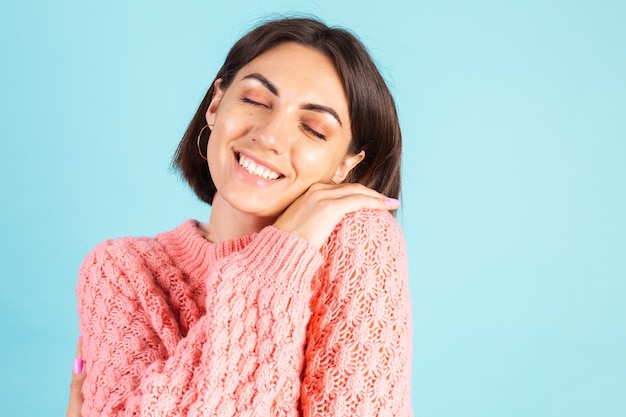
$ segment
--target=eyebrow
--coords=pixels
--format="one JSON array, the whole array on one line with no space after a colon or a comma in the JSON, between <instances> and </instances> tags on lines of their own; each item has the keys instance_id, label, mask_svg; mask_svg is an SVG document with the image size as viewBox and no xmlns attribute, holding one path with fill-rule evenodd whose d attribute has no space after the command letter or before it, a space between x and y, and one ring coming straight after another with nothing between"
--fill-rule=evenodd
<instances>
[{"instance_id":1,"label":"eyebrow","mask_svg":"<svg viewBox=\"0 0 626 417\"><path fill-rule=\"evenodd\" d=\"M327 113L337 121L340 126L342 126L342 122L339 116L334 109L330 107L318 104L308 103L300 107L305 110ZM265 77L258 73L252 73L247 75L242 78L244 80L249 79L253 79L259 81L267 89L274 95L278 97L280 96L279 91L276 86L272 83Z\"/></svg>"},{"instance_id":2,"label":"eyebrow","mask_svg":"<svg viewBox=\"0 0 626 417\"><path fill-rule=\"evenodd\" d=\"M302 106L303 109L308 110L319 112L323 112L327 113L333 117L334 118L335 118L339 125L342 126L342 124L341 120L338 115L332 108L325 106L317 104L310 103Z\"/></svg>"},{"instance_id":3,"label":"eyebrow","mask_svg":"<svg viewBox=\"0 0 626 417\"><path fill-rule=\"evenodd\" d=\"M279 96L279 93L277 88L266 78L262 75L257 73L252 73L243 77L244 81L246 79L254 79L262 83L273 95L278 96Z\"/></svg>"}]
</instances>

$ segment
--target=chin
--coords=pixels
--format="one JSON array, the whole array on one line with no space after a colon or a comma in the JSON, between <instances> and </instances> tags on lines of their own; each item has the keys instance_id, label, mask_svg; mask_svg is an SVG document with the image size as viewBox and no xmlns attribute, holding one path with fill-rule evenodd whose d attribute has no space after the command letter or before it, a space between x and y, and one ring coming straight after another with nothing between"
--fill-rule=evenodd
<instances>
[{"instance_id":1,"label":"chin","mask_svg":"<svg viewBox=\"0 0 626 417\"><path fill-rule=\"evenodd\" d=\"M261 218L275 218L279 216L286 208L286 207L281 208L279 207L268 208L267 205L235 204L231 204L231 206L240 212L247 214L251 216L255 216Z\"/></svg>"}]
</instances>

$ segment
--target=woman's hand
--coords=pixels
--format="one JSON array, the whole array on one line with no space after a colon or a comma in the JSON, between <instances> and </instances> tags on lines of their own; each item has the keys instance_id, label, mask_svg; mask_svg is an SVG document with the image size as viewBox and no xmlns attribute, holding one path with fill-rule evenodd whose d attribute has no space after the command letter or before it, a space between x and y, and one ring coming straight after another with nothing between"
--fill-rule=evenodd
<instances>
[{"instance_id":1,"label":"woman's hand","mask_svg":"<svg viewBox=\"0 0 626 417\"><path fill-rule=\"evenodd\" d=\"M79 336L76 349L76 358L75 356L72 372L72 378L70 386L70 395L69 402L66 413L66 417L81 417L81 409L83 402L82 388L86 373L84 367L84 362L82 358L82 338Z\"/></svg>"},{"instance_id":2,"label":"woman's hand","mask_svg":"<svg viewBox=\"0 0 626 417\"><path fill-rule=\"evenodd\" d=\"M399 208L399 201L381 194L374 190L357 183L327 184L316 183L290 205L274 224L275 228L295 233L307 240L314 246L319 249L324 243L345 214L362 209L370 209L393 210Z\"/></svg>"}]
</instances>

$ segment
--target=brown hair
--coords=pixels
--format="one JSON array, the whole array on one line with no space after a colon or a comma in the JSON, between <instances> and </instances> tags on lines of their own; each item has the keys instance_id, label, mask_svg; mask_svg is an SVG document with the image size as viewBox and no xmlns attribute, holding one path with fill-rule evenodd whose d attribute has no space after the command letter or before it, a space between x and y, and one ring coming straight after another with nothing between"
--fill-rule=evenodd
<instances>
[{"instance_id":1,"label":"brown hair","mask_svg":"<svg viewBox=\"0 0 626 417\"><path fill-rule=\"evenodd\" d=\"M353 155L365 150L365 157L349 174L345 181L361 183L390 197L398 198L400 190L401 133L394 101L382 77L364 46L354 35L343 29L329 27L321 22L310 18L286 18L265 23L245 35L231 48L223 65L214 79L222 79L220 88L227 89L240 69L265 51L283 42L294 42L317 50L323 53L333 62L341 77L347 98L350 116L352 138L349 150ZM205 161L198 152L197 136L206 124L205 115L214 93L213 81L191 121L174 155L173 165L184 177L201 200L211 204L216 190Z\"/></svg>"}]
</instances>

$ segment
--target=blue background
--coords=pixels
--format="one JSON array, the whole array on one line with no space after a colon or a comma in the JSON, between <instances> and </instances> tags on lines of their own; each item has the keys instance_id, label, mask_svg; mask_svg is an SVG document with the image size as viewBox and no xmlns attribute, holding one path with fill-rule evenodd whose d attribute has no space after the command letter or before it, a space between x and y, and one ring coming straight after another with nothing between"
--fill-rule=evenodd
<instances>
[{"instance_id":1,"label":"blue background","mask_svg":"<svg viewBox=\"0 0 626 417\"><path fill-rule=\"evenodd\" d=\"M208 211L169 169L171 154L231 44L261 18L287 12L307 12L355 31L370 49L397 100L405 140L401 221L408 245L414 318L413 402L415 416L626 416L626 35L626 1L426 1L382 2L324 0L301 2L239 0L234 2L96 1L4 1L0 7L0 170L1 213L0 220L0 366L3 415L64 415L77 330L74 289L78 267L89 250L104 238L126 235L151 235L174 227L187 218L208 219Z\"/></svg>"}]
</instances>

